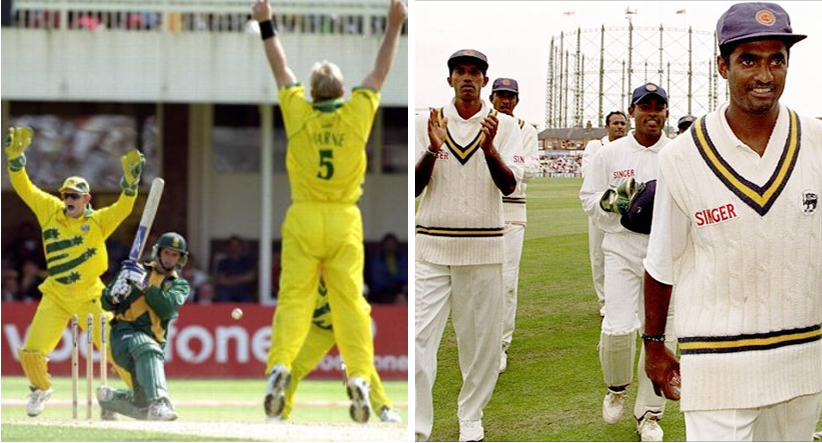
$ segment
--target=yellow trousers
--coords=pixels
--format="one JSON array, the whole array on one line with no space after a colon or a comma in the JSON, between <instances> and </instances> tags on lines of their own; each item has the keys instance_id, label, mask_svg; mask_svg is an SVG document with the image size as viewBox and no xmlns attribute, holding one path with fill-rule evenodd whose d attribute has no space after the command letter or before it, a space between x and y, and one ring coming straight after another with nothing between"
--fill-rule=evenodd
<instances>
[{"instance_id":1,"label":"yellow trousers","mask_svg":"<svg viewBox=\"0 0 822 443\"><path fill-rule=\"evenodd\" d=\"M272 325L272 341L266 369L267 375L275 365L282 365L291 372L292 365L303 345L311 327L320 271L324 274L328 290L328 298L336 343L352 377L362 377L368 381L372 371L374 354L367 303L363 296L363 280L364 252L361 214L358 206L349 204L296 202L288 210L282 227L282 268L278 301Z\"/></svg>"},{"instance_id":2,"label":"yellow trousers","mask_svg":"<svg viewBox=\"0 0 822 443\"><path fill-rule=\"evenodd\" d=\"M282 416L285 420L289 418L294 405L294 396L300 380L310 373L330 350L335 342L332 330L323 329L313 324L303 346L292 364L291 375L291 382L285 394L285 404ZM372 370L371 376L368 380L370 385L370 400L374 411L378 414L384 405L391 409L393 406L384 391L379 375L376 370Z\"/></svg>"},{"instance_id":3,"label":"yellow trousers","mask_svg":"<svg viewBox=\"0 0 822 443\"><path fill-rule=\"evenodd\" d=\"M84 331L87 329L87 315L92 313L94 320L94 326L93 341L96 348L100 351L100 315L106 316L106 333L108 338L110 329L109 322L113 316L103 310L100 303L100 298L104 285L99 281L87 290L88 297L83 297L80 302L66 303L67 298L52 294L45 294L39 304L29 328L26 340L20 353L39 354L44 358L54 350L62 337L63 331L73 315L77 315L80 329ZM24 371L31 385L43 390L51 388L50 377L47 372L47 365L29 364L30 360L21 359ZM131 386L131 380L127 373L113 363L109 347L106 352L109 360L128 386Z\"/></svg>"}]
</instances>

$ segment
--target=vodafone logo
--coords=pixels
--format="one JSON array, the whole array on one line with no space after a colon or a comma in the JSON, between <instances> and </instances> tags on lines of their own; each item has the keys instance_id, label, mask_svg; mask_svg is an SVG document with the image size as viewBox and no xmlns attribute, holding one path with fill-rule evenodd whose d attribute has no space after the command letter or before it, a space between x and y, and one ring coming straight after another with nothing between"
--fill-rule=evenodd
<instances>
[{"instance_id":1,"label":"vodafone logo","mask_svg":"<svg viewBox=\"0 0 822 443\"><path fill-rule=\"evenodd\" d=\"M759 23L766 26L774 26L776 19L774 14L772 11L765 9L758 11L755 15L755 20Z\"/></svg>"}]
</instances>

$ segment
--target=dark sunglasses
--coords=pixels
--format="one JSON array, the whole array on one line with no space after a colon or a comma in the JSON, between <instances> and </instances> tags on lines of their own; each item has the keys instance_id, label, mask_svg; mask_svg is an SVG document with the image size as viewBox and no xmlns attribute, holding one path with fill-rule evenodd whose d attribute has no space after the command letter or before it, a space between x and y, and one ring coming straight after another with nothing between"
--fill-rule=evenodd
<instances>
[{"instance_id":1,"label":"dark sunglasses","mask_svg":"<svg viewBox=\"0 0 822 443\"><path fill-rule=\"evenodd\" d=\"M82 196L81 194L75 193L63 193L65 194L61 194L61 196L63 200L67 199L76 200L80 199Z\"/></svg>"}]
</instances>

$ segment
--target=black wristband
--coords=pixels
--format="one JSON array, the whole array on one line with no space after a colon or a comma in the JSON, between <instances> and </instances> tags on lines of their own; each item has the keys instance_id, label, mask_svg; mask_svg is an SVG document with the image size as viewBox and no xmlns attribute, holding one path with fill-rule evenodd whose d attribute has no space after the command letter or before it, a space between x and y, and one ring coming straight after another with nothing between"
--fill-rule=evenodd
<instances>
[{"instance_id":1,"label":"black wristband","mask_svg":"<svg viewBox=\"0 0 822 443\"><path fill-rule=\"evenodd\" d=\"M643 341L660 342L665 342L666 338L665 334L654 335L650 335L643 333L641 336Z\"/></svg>"},{"instance_id":2,"label":"black wristband","mask_svg":"<svg viewBox=\"0 0 822 443\"><path fill-rule=\"evenodd\" d=\"M259 26L262 40L265 40L269 38L273 37L277 35L277 30L272 20L268 20L261 22L259 22Z\"/></svg>"}]
</instances>

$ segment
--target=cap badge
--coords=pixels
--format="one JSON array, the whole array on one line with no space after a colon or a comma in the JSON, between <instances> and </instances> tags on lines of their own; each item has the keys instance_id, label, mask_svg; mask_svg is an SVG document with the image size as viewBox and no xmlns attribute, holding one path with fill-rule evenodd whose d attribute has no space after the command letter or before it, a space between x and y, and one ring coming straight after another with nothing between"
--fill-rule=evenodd
<instances>
[{"instance_id":1,"label":"cap badge","mask_svg":"<svg viewBox=\"0 0 822 443\"><path fill-rule=\"evenodd\" d=\"M507 79L503 79L505 80L502 80L502 84L508 86L506 85L510 85L511 82Z\"/></svg>"},{"instance_id":2,"label":"cap badge","mask_svg":"<svg viewBox=\"0 0 822 443\"><path fill-rule=\"evenodd\" d=\"M650 92L652 92L657 90L657 88L655 85L651 84L647 84L645 87L646 90Z\"/></svg>"},{"instance_id":3,"label":"cap badge","mask_svg":"<svg viewBox=\"0 0 822 443\"><path fill-rule=\"evenodd\" d=\"M469 56L474 56L475 54L476 53L472 50L465 50L464 53L464 55Z\"/></svg>"},{"instance_id":4,"label":"cap badge","mask_svg":"<svg viewBox=\"0 0 822 443\"><path fill-rule=\"evenodd\" d=\"M755 18L757 22L763 25L768 26L772 26L775 24L776 20L774 13L772 11L765 9L759 11L755 14Z\"/></svg>"}]
</instances>

